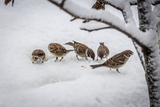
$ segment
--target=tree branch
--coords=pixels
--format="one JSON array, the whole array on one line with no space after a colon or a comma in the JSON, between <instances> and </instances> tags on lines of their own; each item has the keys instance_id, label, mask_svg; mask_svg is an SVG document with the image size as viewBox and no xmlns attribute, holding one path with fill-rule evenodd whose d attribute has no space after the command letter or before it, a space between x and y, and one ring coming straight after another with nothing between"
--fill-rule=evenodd
<instances>
[{"instance_id":1,"label":"tree branch","mask_svg":"<svg viewBox=\"0 0 160 107\"><path fill-rule=\"evenodd\" d=\"M85 16L80 16L76 14L73 14L75 13L68 10L63 7L61 7L61 5L56 2L52 0L47 0L50 2L55 5L59 7L67 13L74 17L78 19L89 20L91 20L101 22L108 25L114 29L126 35L134 41L141 47L145 47L147 49L149 48L147 47L143 44L136 38L131 35L133 34L131 34L125 30L117 26L112 24L112 22L105 21L100 18L88 18Z\"/></svg>"},{"instance_id":2,"label":"tree branch","mask_svg":"<svg viewBox=\"0 0 160 107\"><path fill-rule=\"evenodd\" d=\"M63 0L61 4L59 5L62 7L63 7L66 0Z\"/></svg>"},{"instance_id":3,"label":"tree branch","mask_svg":"<svg viewBox=\"0 0 160 107\"><path fill-rule=\"evenodd\" d=\"M145 67L145 63L143 59L143 55L142 57L140 50L139 52L138 47L132 38L132 42L136 50L142 65L144 70L147 69ZM121 11L124 18L124 20L127 24L128 22L128 15L126 11L124 10L126 9L122 9L108 2L105 2L118 10L120 10ZM137 2L132 3L134 2L130 3L130 5L134 5L132 4L137 5Z\"/></svg>"},{"instance_id":4,"label":"tree branch","mask_svg":"<svg viewBox=\"0 0 160 107\"><path fill-rule=\"evenodd\" d=\"M111 27L103 27L101 28L93 29L81 28L79 29L84 30L89 32L96 31L106 29L113 28Z\"/></svg>"}]
</instances>

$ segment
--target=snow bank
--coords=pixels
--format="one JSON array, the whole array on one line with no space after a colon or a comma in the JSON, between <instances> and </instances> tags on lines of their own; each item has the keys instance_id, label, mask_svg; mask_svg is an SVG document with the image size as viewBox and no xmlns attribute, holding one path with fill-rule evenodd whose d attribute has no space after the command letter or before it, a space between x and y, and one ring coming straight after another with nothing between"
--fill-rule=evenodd
<instances>
[{"instance_id":1,"label":"snow bank","mask_svg":"<svg viewBox=\"0 0 160 107\"><path fill-rule=\"evenodd\" d=\"M83 20L77 20L71 23L70 21L71 17L67 14L55 6L46 1L38 0L22 0L20 1L16 0L14 7L9 6L4 6L2 1L0 1L0 38L0 50L1 54L0 59L1 59L0 66L0 105L2 107L32 107L30 106L39 107L78 107L116 107L120 105L123 107L149 107L148 93L143 70L138 57L130 39L124 35L112 29L99 31L90 33L80 30L79 28ZM49 43L59 43L69 50L73 48L62 44L74 40L85 44L94 50L95 54L100 42L104 42L110 51L109 57L128 49L132 50L134 54L129 60L126 65L120 68L121 75L114 70L110 70L107 68L91 69L90 65L104 62L106 60L93 61L92 59L86 60L81 57L79 62L75 56L74 52L69 53L60 63L60 61L54 62L55 58L49 52L47 48ZM32 64L31 59L30 61L31 54L36 48L44 50L49 60L42 64ZM83 1L82 3L78 0L81 5L93 2L95 1ZM115 11L111 9L107 11Z\"/></svg>"}]
</instances>

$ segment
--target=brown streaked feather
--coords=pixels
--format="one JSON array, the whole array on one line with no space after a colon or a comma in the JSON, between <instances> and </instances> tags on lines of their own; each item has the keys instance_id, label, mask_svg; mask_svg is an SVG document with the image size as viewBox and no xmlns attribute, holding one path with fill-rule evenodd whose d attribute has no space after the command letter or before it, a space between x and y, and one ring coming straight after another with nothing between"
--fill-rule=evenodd
<instances>
[{"instance_id":1,"label":"brown streaked feather","mask_svg":"<svg viewBox=\"0 0 160 107\"><path fill-rule=\"evenodd\" d=\"M4 4L7 5L9 4L7 3L10 3L12 1L12 7L14 3L14 0L9 0L5 0Z\"/></svg>"},{"instance_id":2,"label":"brown streaked feather","mask_svg":"<svg viewBox=\"0 0 160 107\"><path fill-rule=\"evenodd\" d=\"M117 68L117 67L121 66L126 63L127 59L124 56L123 54L117 54L113 56L112 58L108 59L105 63L105 65L111 68L113 67L113 68ZM114 67L113 66L114 66Z\"/></svg>"},{"instance_id":3,"label":"brown streaked feather","mask_svg":"<svg viewBox=\"0 0 160 107\"><path fill-rule=\"evenodd\" d=\"M105 5L104 7L101 3L100 5L100 2L96 2L92 7L94 9L98 10L102 9L105 10Z\"/></svg>"},{"instance_id":4,"label":"brown streaked feather","mask_svg":"<svg viewBox=\"0 0 160 107\"><path fill-rule=\"evenodd\" d=\"M85 54L86 50L87 49L89 48L85 45L74 41L74 45L75 53L77 53L79 56L84 57L86 56L86 52Z\"/></svg>"},{"instance_id":5,"label":"brown streaked feather","mask_svg":"<svg viewBox=\"0 0 160 107\"><path fill-rule=\"evenodd\" d=\"M67 51L63 46L57 43L53 43L49 44L48 48L51 53L66 53Z\"/></svg>"},{"instance_id":6,"label":"brown streaked feather","mask_svg":"<svg viewBox=\"0 0 160 107\"><path fill-rule=\"evenodd\" d=\"M99 67L103 67L101 66L106 67L107 67L111 69L111 68L116 69L117 72L120 73L118 69L124 65L125 65L131 55L133 55L133 52L130 50L126 50L122 52L115 55L102 64L92 65L91 66L93 69Z\"/></svg>"},{"instance_id":7,"label":"brown streaked feather","mask_svg":"<svg viewBox=\"0 0 160 107\"><path fill-rule=\"evenodd\" d=\"M52 43L48 45L48 48L51 53L55 56L56 56L56 58L55 63L58 59L58 57L62 57L61 58L60 62L62 60L64 56L66 56L70 51L74 51L72 50L67 50L61 45L57 43Z\"/></svg>"}]
</instances>

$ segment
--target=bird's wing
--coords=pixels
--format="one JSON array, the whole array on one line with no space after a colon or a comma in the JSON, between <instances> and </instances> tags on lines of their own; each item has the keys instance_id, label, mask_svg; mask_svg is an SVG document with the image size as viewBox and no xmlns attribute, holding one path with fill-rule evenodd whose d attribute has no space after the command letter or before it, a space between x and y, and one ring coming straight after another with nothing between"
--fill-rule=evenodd
<instances>
[{"instance_id":1,"label":"bird's wing","mask_svg":"<svg viewBox=\"0 0 160 107\"><path fill-rule=\"evenodd\" d=\"M85 53L85 52L88 47L86 45L80 44L76 46L78 47L76 49L77 53Z\"/></svg>"},{"instance_id":2,"label":"bird's wing","mask_svg":"<svg viewBox=\"0 0 160 107\"><path fill-rule=\"evenodd\" d=\"M57 43L53 43L55 44L51 44L50 47L49 47L51 52L54 53L65 53L66 51L66 49L61 45Z\"/></svg>"},{"instance_id":3,"label":"bird's wing","mask_svg":"<svg viewBox=\"0 0 160 107\"><path fill-rule=\"evenodd\" d=\"M107 65L110 66L116 66L121 65L125 63L125 58L123 54L119 54L115 55L106 61Z\"/></svg>"},{"instance_id":4,"label":"bird's wing","mask_svg":"<svg viewBox=\"0 0 160 107\"><path fill-rule=\"evenodd\" d=\"M109 55L109 50L105 45L104 48Z\"/></svg>"}]
</instances>

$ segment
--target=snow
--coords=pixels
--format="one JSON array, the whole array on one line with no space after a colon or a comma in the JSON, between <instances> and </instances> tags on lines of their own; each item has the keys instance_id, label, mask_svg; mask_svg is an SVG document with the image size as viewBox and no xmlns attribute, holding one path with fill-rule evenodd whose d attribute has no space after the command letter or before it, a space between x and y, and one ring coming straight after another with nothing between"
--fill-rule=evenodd
<instances>
[{"instance_id":1,"label":"snow","mask_svg":"<svg viewBox=\"0 0 160 107\"><path fill-rule=\"evenodd\" d=\"M43 0L20 0L22 1L16 0L13 8L10 3L8 6L4 6L2 1L0 1L0 38L0 50L1 54L0 59L1 59L0 66L0 107L72 107L117 107L121 104L121 107L149 107L149 102L147 86L145 79L145 74L131 40L123 34L111 29L103 30L90 33L79 29L82 24L82 20L75 20L74 22L70 22L71 16L70 16L58 8L47 1ZM109 57L128 49L132 50L134 54L123 67L118 70L122 73L121 74L117 73L114 69L110 71L108 68L103 68L91 69L90 65L94 64L103 63L105 59L97 61L90 59L88 61L82 58L78 61L74 52L71 52L61 61L54 62L55 58L50 53L47 48L49 43L60 43L67 49L72 49L72 47L63 44L74 40L85 44L94 50L95 55L100 42L104 42L110 51ZM46 53L48 61L47 61L42 64L32 64L31 55L35 49L41 49ZM89 6L85 8L90 8L91 6L86 4L94 4L95 1L88 0L90 1L83 0L83 2L79 2L81 6ZM96 26L97 22L91 22L92 26ZM109 8L111 12L116 10Z\"/></svg>"}]
</instances>

